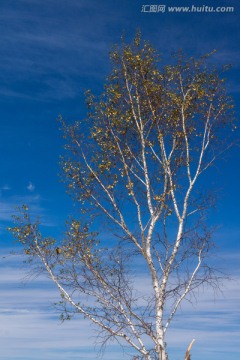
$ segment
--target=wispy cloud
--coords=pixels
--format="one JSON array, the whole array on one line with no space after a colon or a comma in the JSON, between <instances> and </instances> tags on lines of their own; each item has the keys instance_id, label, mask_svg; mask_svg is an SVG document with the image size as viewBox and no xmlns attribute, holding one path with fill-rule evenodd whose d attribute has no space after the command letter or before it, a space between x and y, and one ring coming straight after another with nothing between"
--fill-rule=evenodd
<instances>
[{"instance_id":1,"label":"wispy cloud","mask_svg":"<svg viewBox=\"0 0 240 360\"><path fill-rule=\"evenodd\" d=\"M11 190L11 187L7 184L5 184L1 189L1 190L6 191Z\"/></svg>"},{"instance_id":2,"label":"wispy cloud","mask_svg":"<svg viewBox=\"0 0 240 360\"><path fill-rule=\"evenodd\" d=\"M12 216L16 211L17 207L22 205L23 204L28 204L28 205L32 212L36 215L38 214L39 216L43 214L44 209L41 205L41 197L38 195L15 195L6 198L2 198L1 201L0 217L0 221L8 221L12 220Z\"/></svg>"},{"instance_id":3,"label":"wispy cloud","mask_svg":"<svg viewBox=\"0 0 240 360\"><path fill-rule=\"evenodd\" d=\"M0 93L6 96L23 97L41 100L72 98L79 94L79 88L86 79L93 77L94 81L101 76L99 70L100 63L102 69L106 69L106 60L109 48L108 39L112 38L103 23L114 24L114 18L102 12L99 19L100 5L95 0L88 3L74 1L69 5L60 0L56 9L55 2L49 1L47 9L43 10L41 2L37 1L30 7L21 5L17 8L6 6L0 15L1 20L0 29L1 33L0 44L3 51L0 61L0 67L5 80L1 82ZM91 11L91 21L95 27L89 26L89 15ZM94 66L96 57L98 61L98 66ZM19 83L24 84L19 92ZM79 18L81 14L81 26L79 27ZM49 13L45 17L45 11ZM5 31L1 31L3 25Z\"/></svg>"},{"instance_id":4,"label":"wispy cloud","mask_svg":"<svg viewBox=\"0 0 240 360\"><path fill-rule=\"evenodd\" d=\"M2 341L1 354L4 359L17 360L22 358L26 360L57 359L62 360L67 359L96 359L96 353L100 348L94 348L95 334L89 323L77 316L71 322L66 322L61 325L58 319L58 314L54 310L53 303L59 300L58 291L51 282L42 276L23 285L22 280L25 274L24 269L20 270L21 256L7 257L1 261L0 282L1 293L0 302L0 334ZM240 296L239 292L240 280L240 274L231 281L224 282L224 291L215 296L209 288L198 293L196 302L192 304L186 303L176 317L167 335L168 348L172 357L177 360L181 360L192 338L196 339L192 353L194 359L201 360L203 356L207 360L215 360L217 355L218 360L236 360L239 349L240 312L239 308ZM129 359L128 355L122 353L117 344L110 347L105 354L104 359L115 360ZM146 290L144 276L136 276L138 286ZM14 341L14 347L10 346Z\"/></svg>"},{"instance_id":5,"label":"wispy cloud","mask_svg":"<svg viewBox=\"0 0 240 360\"><path fill-rule=\"evenodd\" d=\"M35 185L30 181L28 184L27 189L28 191L33 192L34 192L35 188Z\"/></svg>"},{"instance_id":6,"label":"wispy cloud","mask_svg":"<svg viewBox=\"0 0 240 360\"><path fill-rule=\"evenodd\" d=\"M1 356L3 359L14 360L23 359L28 360L57 359L61 360L70 359L96 359L96 352L94 348L94 332L88 323L78 317L68 322L61 324L59 318L59 314L55 312L52 304L60 299L58 291L52 284L43 277L28 283L23 286L22 279L24 276L24 271L15 266L13 266L15 261L19 265L21 258L14 256L13 258L9 257L0 262L0 286L1 290L0 305L0 320ZM117 352L113 346L112 351L106 359L121 359L121 352Z\"/></svg>"},{"instance_id":7,"label":"wispy cloud","mask_svg":"<svg viewBox=\"0 0 240 360\"><path fill-rule=\"evenodd\" d=\"M46 201L38 194L34 193L34 189L35 189L34 185L30 183L28 187L29 194L24 195L20 195L2 196L0 199L0 222L2 222L0 226L0 230L5 231L8 224L13 222L13 216L18 212L18 208L23 205L27 205L29 209L32 220L37 219L41 221L41 225L44 226L51 227L56 226L56 219L51 215L50 215L48 210L46 206L47 201Z\"/></svg>"}]
</instances>

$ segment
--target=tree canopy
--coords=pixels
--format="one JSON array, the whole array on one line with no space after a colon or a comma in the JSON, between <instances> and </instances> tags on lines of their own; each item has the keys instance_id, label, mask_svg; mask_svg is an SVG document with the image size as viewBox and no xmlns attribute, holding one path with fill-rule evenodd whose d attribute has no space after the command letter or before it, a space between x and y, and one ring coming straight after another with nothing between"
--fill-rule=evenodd
<instances>
[{"instance_id":1,"label":"tree canopy","mask_svg":"<svg viewBox=\"0 0 240 360\"><path fill-rule=\"evenodd\" d=\"M86 118L71 125L60 119L66 143L67 154L61 161L67 187L80 211L79 217L68 220L66 232L61 242L42 236L38 223L32 222L27 207L23 207L12 232L23 245L29 259L46 271L57 286L61 295L62 319L69 318L74 314L80 314L95 324L99 331L99 337L103 345L110 339L132 348L132 359L168 359L165 337L173 318L183 301L196 288L205 283L215 285L219 276L208 263L208 256L213 244L206 219L206 211L211 205L211 194L200 189L199 180L226 148L231 146L226 134L235 128L232 99L226 94L225 81L220 70L208 64L209 54L198 59L187 58L181 51L174 55L172 64L162 65L157 51L137 33L132 45L122 43L111 52L112 71L107 79L102 96L96 97L88 90L86 98L88 113Z\"/></svg>"}]
</instances>

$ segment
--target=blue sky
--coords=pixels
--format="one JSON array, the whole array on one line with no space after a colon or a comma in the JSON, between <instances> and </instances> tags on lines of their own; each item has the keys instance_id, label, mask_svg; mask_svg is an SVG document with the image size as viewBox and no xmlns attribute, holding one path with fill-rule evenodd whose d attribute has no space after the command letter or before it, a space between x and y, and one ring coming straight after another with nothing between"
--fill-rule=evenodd
<instances>
[{"instance_id":1,"label":"blue sky","mask_svg":"<svg viewBox=\"0 0 240 360\"><path fill-rule=\"evenodd\" d=\"M80 319L60 325L58 316L50 304L57 298L57 292L45 279L29 282L23 287L20 282L26 273L20 258L6 255L15 245L5 229L10 223L15 206L27 202L34 213L40 215L46 231L50 234L58 236L62 231L64 219L72 210L70 201L65 192L63 184L59 182L59 156L62 152L62 141L56 120L59 114L69 121L84 117L85 112L83 92L90 87L95 94L100 92L110 68L108 54L112 44L117 43L124 32L126 39L132 39L137 28L141 29L144 38L149 40L162 54L163 61L167 62L172 51L182 48L189 56L200 56L216 48L217 52L213 60L218 66L231 62L232 68L228 74L228 90L239 104L240 54L240 2L236 0L180 0L147 1L73 0L0 0L0 106L1 110L0 129L0 151L1 155L0 178L0 293L0 357L5 360L95 359L93 331ZM239 241L240 233L239 214L240 202L239 179L239 152L237 148L229 153L218 167L214 169L208 179L221 194L216 211L212 215L212 223L221 225L215 236L219 246L219 261L235 280L227 284L223 294L215 296L208 291L199 294L197 303L193 308L188 305L176 320L175 328L169 336L170 350L176 360L183 358L183 352L192 337L198 339L193 350L193 360L239 359L240 315L239 311L240 291L240 254ZM175 6L201 5L218 6L234 6L234 13L141 13L142 4L157 4ZM125 356L112 345L103 358L121 360Z\"/></svg>"}]
</instances>

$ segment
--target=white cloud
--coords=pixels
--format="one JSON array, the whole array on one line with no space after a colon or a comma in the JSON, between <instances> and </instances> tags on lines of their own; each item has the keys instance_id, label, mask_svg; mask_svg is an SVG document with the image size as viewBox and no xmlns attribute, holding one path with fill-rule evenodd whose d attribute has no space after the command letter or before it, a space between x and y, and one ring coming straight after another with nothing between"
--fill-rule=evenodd
<instances>
[{"instance_id":1,"label":"white cloud","mask_svg":"<svg viewBox=\"0 0 240 360\"><path fill-rule=\"evenodd\" d=\"M28 191L33 192L35 189L35 185L31 182L30 181L27 187Z\"/></svg>"},{"instance_id":2,"label":"white cloud","mask_svg":"<svg viewBox=\"0 0 240 360\"><path fill-rule=\"evenodd\" d=\"M51 282L42 276L38 278L23 284L22 280L26 273L21 263L22 257L16 255L10 256L6 256L0 263L0 287L1 291L0 302L0 336L2 343L0 350L1 358L8 360L39 360L46 359L50 360L81 359L96 359L99 348L94 348L95 333L89 323L83 320L78 316L74 319L61 325L56 312L52 304L59 299L58 291ZM192 359L197 360L215 360L236 359L239 351L239 335L240 313L239 309L240 297L240 275L236 275L232 282L225 280L223 293L218 293L214 300L214 295L210 289L197 293L197 302L193 304L185 303L169 330L167 335L168 349L170 353L170 357L179 360L184 359L184 353L192 338L196 339L192 352ZM102 359L117 360L124 360L129 358L128 354L123 354L117 344L108 347ZM146 284L144 276L135 276L140 290L144 291ZM240 254L235 254L238 259Z\"/></svg>"},{"instance_id":3,"label":"white cloud","mask_svg":"<svg viewBox=\"0 0 240 360\"><path fill-rule=\"evenodd\" d=\"M11 190L11 187L7 184L6 184L0 189L6 191Z\"/></svg>"},{"instance_id":4,"label":"white cloud","mask_svg":"<svg viewBox=\"0 0 240 360\"><path fill-rule=\"evenodd\" d=\"M18 208L24 204L28 206L32 219L40 219L42 226L52 227L56 226L56 220L53 219L53 216L48 214L48 209L43 205L46 204L46 199L44 199L38 194L29 192L29 195L24 195L2 196L0 199L0 221L3 225L0 225L0 233L6 230L6 223L13 223L13 215L18 214Z\"/></svg>"},{"instance_id":5,"label":"white cloud","mask_svg":"<svg viewBox=\"0 0 240 360\"><path fill-rule=\"evenodd\" d=\"M34 215L40 215L43 213L43 209L41 205L40 206L41 198L39 195L28 194L30 195L16 195L12 196L4 197L1 199L0 220L1 221L10 221L12 220L12 216L15 212L16 214L16 209L17 207L23 205L21 204L26 204L30 207L29 208Z\"/></svg>"}]
</instances>

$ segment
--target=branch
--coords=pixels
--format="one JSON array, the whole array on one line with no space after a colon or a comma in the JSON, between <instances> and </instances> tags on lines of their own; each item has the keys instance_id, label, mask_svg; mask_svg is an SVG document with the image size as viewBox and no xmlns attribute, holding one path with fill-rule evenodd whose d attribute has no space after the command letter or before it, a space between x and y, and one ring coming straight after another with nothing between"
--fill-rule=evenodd
<instances>
[{"instance_id":1,"label":"branch","mask_svg":"<svg viewBox=\"0 0 240 360\"><path fill-rule=\"evenodd\" d=\"M190 344L187 350L184 360L190 360L190 353L192 346L195 341L195 339L193 339Z\"/></svg>"},{"instance_id":2,"label":"branch","mask_svg":"<svg viewBox=\"0 0 240 360\"><path fill-rule=\"evenodd\" d=\"M162 135L159 140L161 151L162 155L164 159L164 169L168 175L170 186L170 192L172 199L174 207L175 212L177 217L180 222L181 218L177 202L175 195L173 179L172 173L170 165L170 161L172 154L174 150L174 143L173 141L173 146L171 151L169 155L170 157L169 159L167 156L165 146L163 139Z\"/></svg>"},{"instance_id":3,"label":"branch","mask_svg":"<svg viewBox=\"0 0 240 360\"><path fill-rule=\"evenodd\" d=\"M107 326L101 321L87 311L81 306L75 302L65 289L61 286L57 279L54 275L51 269L51 268L46 261L44 255L41 250L40 246L38 244L37 240L35 240L35 245L38 251L38 256L43 263L45 267L53 282L55 283L58 288L64 299L82 314L87 318L97 325L111 334L111 336L115 336L119 337L123 339L139 352L144 355L148 354L147 353L147 352L141 340L142 339L138 339L141 346L141 347L137 346L131 339L131 338L124 333L122 332L114 331L111 327Z\"/></svg>"},{"instance_id":4,"label":"branch","mask_svg":"<svg viewBox=\"0 0 240 360\"><path fill-rule=\"evenodd\" d=\"M196 267L193 272L191 277L183 293L177 301L171 314L170 315L164 328L164 333L165 333L169 325L177 310L182 301L190 291L191 290L191 286L200 267L202 262L201 253L202 253L202 249L200 249L198 256L198 262Z\"/></svg>"},{"instance_id":5,"label":"branch","mask_svg":"<svg viewBox=\"0 0 240 360\"><path fill-rule=\"evenodd\" d=\"M118 147L119 152L121 156L124 168L125 171L128 179L128 183L131 184L132 182L128 171L129 169L131 173L135 174L129 166L128 166L123 153L117 137L112 129L111 128L111 132ZM130 193L133 199L137 209L137 213L139 226L141 230L142 235L143 237L144 232L143 228L141 212L141 209L136 197L133 187L130 188Z\"/></svg>"},{"instance_id":6,"label":"branch","mask_svg":"<svg viewBox=\"0 0 240 360\"><path fill-rule=\"evenodd\" d=\"M99 201L91 192L90 196L95 202L99 208L101 208L104 213L112 220L121 227L124 231L133 241L138 248L138 249L142 251L142 249L137 240L129 230L126 224L123 216L119 208L118 207L114 198L110 193L106 187L96 173L89 164L83 151L81 150L83 158L87 167L90 171L103 190L107 195L111 202L113 206L113 207L119 216L120 220L120 221L115 218ZM80 146L79 142L78 145Z\"/></svg>"}]
</instances>

